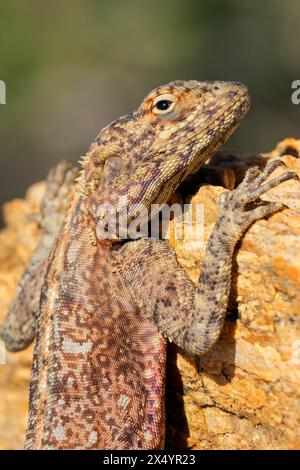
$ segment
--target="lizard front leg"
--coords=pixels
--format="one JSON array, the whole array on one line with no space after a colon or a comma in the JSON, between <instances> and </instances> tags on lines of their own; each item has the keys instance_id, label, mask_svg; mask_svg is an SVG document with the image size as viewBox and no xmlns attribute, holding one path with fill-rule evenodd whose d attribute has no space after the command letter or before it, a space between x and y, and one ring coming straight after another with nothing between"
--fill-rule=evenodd
<instances>
[{"instance_id":1,"label":"lizard front leg","mask_svg":"<svg viewBox=\"0 0 300 470\"><path fill-rule=\"evenodd\" d=\"M203 354L211 348L220 335L226 313L231 284L232 258L237 242L252 223L261 218L269 216L284 207L279 203L264 203L258 198L264 193L282 182L297 177L294 173L288 172L266 183L267 178L281 162L277 160L271 160L262 172L256 167L248 170L243 181L236 190L222 194L220 205L220 214L210 237L200 277L195 289L178 263L173 252L162 241L142 240L124 246L122 274L128 287L133 290L143 313L154 321L163 335L191 354ZM139 254L139 264L135 265L135 252Z\"/></svg>"},{"instance_id":2,"label":"lizard front leg","mask_svg":"<svg viewBox=\"0 0 300 470\"><path fill-rule=\"evenodd\" d=\"M40 223L42 231L41 239L21 280L16 295L11 304L7 316L0 333L7 349L11 351L18 351L27 347L33 340L35 336L37 316L38 316L40 295L43 281L47 270L49 255L59 228L65 215L66 210L71 188L78 170L67 162L62 161L54 169L49 172L45 194L41 206L41 218Z\"/></svg>"}]
</instances>

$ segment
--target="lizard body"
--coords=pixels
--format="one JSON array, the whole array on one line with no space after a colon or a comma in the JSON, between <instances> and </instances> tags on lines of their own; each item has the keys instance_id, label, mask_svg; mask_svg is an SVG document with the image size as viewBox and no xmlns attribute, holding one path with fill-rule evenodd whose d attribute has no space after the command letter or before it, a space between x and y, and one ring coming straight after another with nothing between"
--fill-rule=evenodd
<instances>
[{"instance_id":1,"label":"lizard body","mask_svg":"<svg viewBox=\"0 0 300 470\"><path fill-rule=\"evenodd\" d=\"M128 207L146 207L150 214L151 204L167 202L180 183L199 168L223 143L239 124L249 107L249 97L245 85L233 82L215 82L177 81L156 89L148 95L136 111L115 121L100 132L84 159L78 182L72 186L72 198L48 261L40 298L36 293L31 303L39 304L34 357L30 390L30 412L26 443L27 449L154 449L164 447L164 392L166 339L171 340L189 354L202 354L212 347L221 331L226 311L230 288L232 256L237 243L245 231L254 221L274 213L283 207L278 203L260 204L259 195L282 182L295 177L289 171L269 182L264 181L280 163L276 160L269 163L262 173L256 167L249 170L240 186L221 197L219 218L209 240L200 278L195 288L179 265L173 252L163 241L148 239L124 242L121 238L100 239L97 229L103 215L100 209L106 203L116 208L120 226L122 221L124 195ZM22 329L22 310L16 298L1 334L10 349L20 349L32 339L34 327ZM44 277L45 266L38 263L37 272L26 279ZM127 224L134 220L134 213L129 213ZM21 293L30 287L22 282ZM72 180L67 170L65 181ZM50 249L44 250L47 260ZM31 265L30 274L36 270Z\"/></svg>"}]
</instances>

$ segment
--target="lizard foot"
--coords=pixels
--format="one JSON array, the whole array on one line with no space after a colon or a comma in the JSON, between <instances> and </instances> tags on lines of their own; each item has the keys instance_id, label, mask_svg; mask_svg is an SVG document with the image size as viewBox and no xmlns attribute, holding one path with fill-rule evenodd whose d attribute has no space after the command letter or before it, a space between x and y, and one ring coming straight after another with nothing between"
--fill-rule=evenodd
<instances>
[{"instance_id":1,"label":"lizard foot","mask_svg":"<svg viewBox=\"0 0 300 470\"><path fill-rule=\"evenodd\" d=\"M293 171L288 171L272 179L267 181L267 179L275 169L285 164L279 159L271 159L262 171L257 167L252 167L248 169L243 180L235 190L228 192L222 194L220 200L220 208L221 210L220 219L223 219L227 226L233 227L233 232L239 236L256 221L262 218L267 217L283 209L285 205L279 202L261 201L260 196L285 181L294 179L299 180L298 176Z\"/></svg>"}]
</instances>

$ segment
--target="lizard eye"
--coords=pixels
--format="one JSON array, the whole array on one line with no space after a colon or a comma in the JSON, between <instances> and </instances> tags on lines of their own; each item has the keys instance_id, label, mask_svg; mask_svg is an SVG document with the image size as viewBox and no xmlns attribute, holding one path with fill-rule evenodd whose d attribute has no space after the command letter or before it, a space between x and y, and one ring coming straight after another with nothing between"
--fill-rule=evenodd
<instances>
[{"instance_id":1,"label":"lizard eye","mask_svg":"<svg viewBox=\"0 0 300 470\"><path fill-rule=\"evenodd\" d=\"M156 106L156 108L162 111L166 110L171 106L172 102L167 100L161 100L157 102L155 106Z\"/></svg>"},{"instance_id":2,"label":"lizard eye","mask_svg":"<svg viewBox=\"0 0 300 470\"><path fill-rule=\"evenodd\" d=\"M175 97L171 94L165 94L158 96L154 99L152 109L153 113L160 115L162 115L170 113L173 109L175 105Z\"/></svg>"}]
</instances>

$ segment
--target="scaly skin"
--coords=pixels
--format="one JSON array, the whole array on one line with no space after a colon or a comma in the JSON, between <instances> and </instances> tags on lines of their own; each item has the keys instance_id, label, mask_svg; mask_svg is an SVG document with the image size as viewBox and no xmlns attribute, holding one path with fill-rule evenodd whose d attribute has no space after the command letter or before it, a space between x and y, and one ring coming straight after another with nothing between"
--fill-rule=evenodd
<instances>
[{"instance_id":1,"label":"scaly skin","mask_svg":"<svg viewBox=\"0 0 300 470\"><path fill-rule=\"evenodd\" d=\"M5 322L1 330L1 335L5 342L7 350L16 352L24 349L34 340L36 331L36 323L39 312L39 303L41 290L47 269L48 265L48 258L59 229L64 219L66 211L70 198L70 193L76 177L78 173L77 169L72 167L68 162L61 161L54 170L50 171L47 180L47 188L42 202L40 223L42 234L41 240L21 281L18 287L16 295L10 306L9 313Z\"/></svg>"},{"instance_id":2,"label":"scaly skin","mask_svg":"<svg viewBox=\"0 0 300 470\"><path fill-rule=\"evenodd\" d=\"M281 209L281 204L261 203L259 196L282 181L294 178L294 174L289 172L266 183L266 178L280 162L272 161L262 173L257 169L250 169L241 185L221 198L219 218L211 235L199 280L195 289L179 265L174 254L163 241L146 239L123 242L119 239L105 240L99 238L98 226L103 218L102 204L109 203L118 210L119 222L123 221L123 196L127 197L126 205L146 206L148 212L152 203L166 203L182 181L197 170L229 137L250 107L246 86L231 82L215 82L177 81L156 89L147 96L136 112L120 118L101 131L84 159L81 175L72 192L72 201L50 256L41 295L30 395L30 412L26 443L26 449L154 449L164 447L164 394L166 338L174 342L190 354L202 354L212 347L220 333L226 311L230 287L232 256L238 240L252 223ZM6 344L16 342L10 336L12 330L4 327ZM168 109L160 110L157 101L169 101ZM15 315L18 300L14 300L13 312L9 315ZM21 346L28 343L31 337L23 340ZM132 214L128 219L128 224L135 218Z\"/></svg>"}]
</instances>

